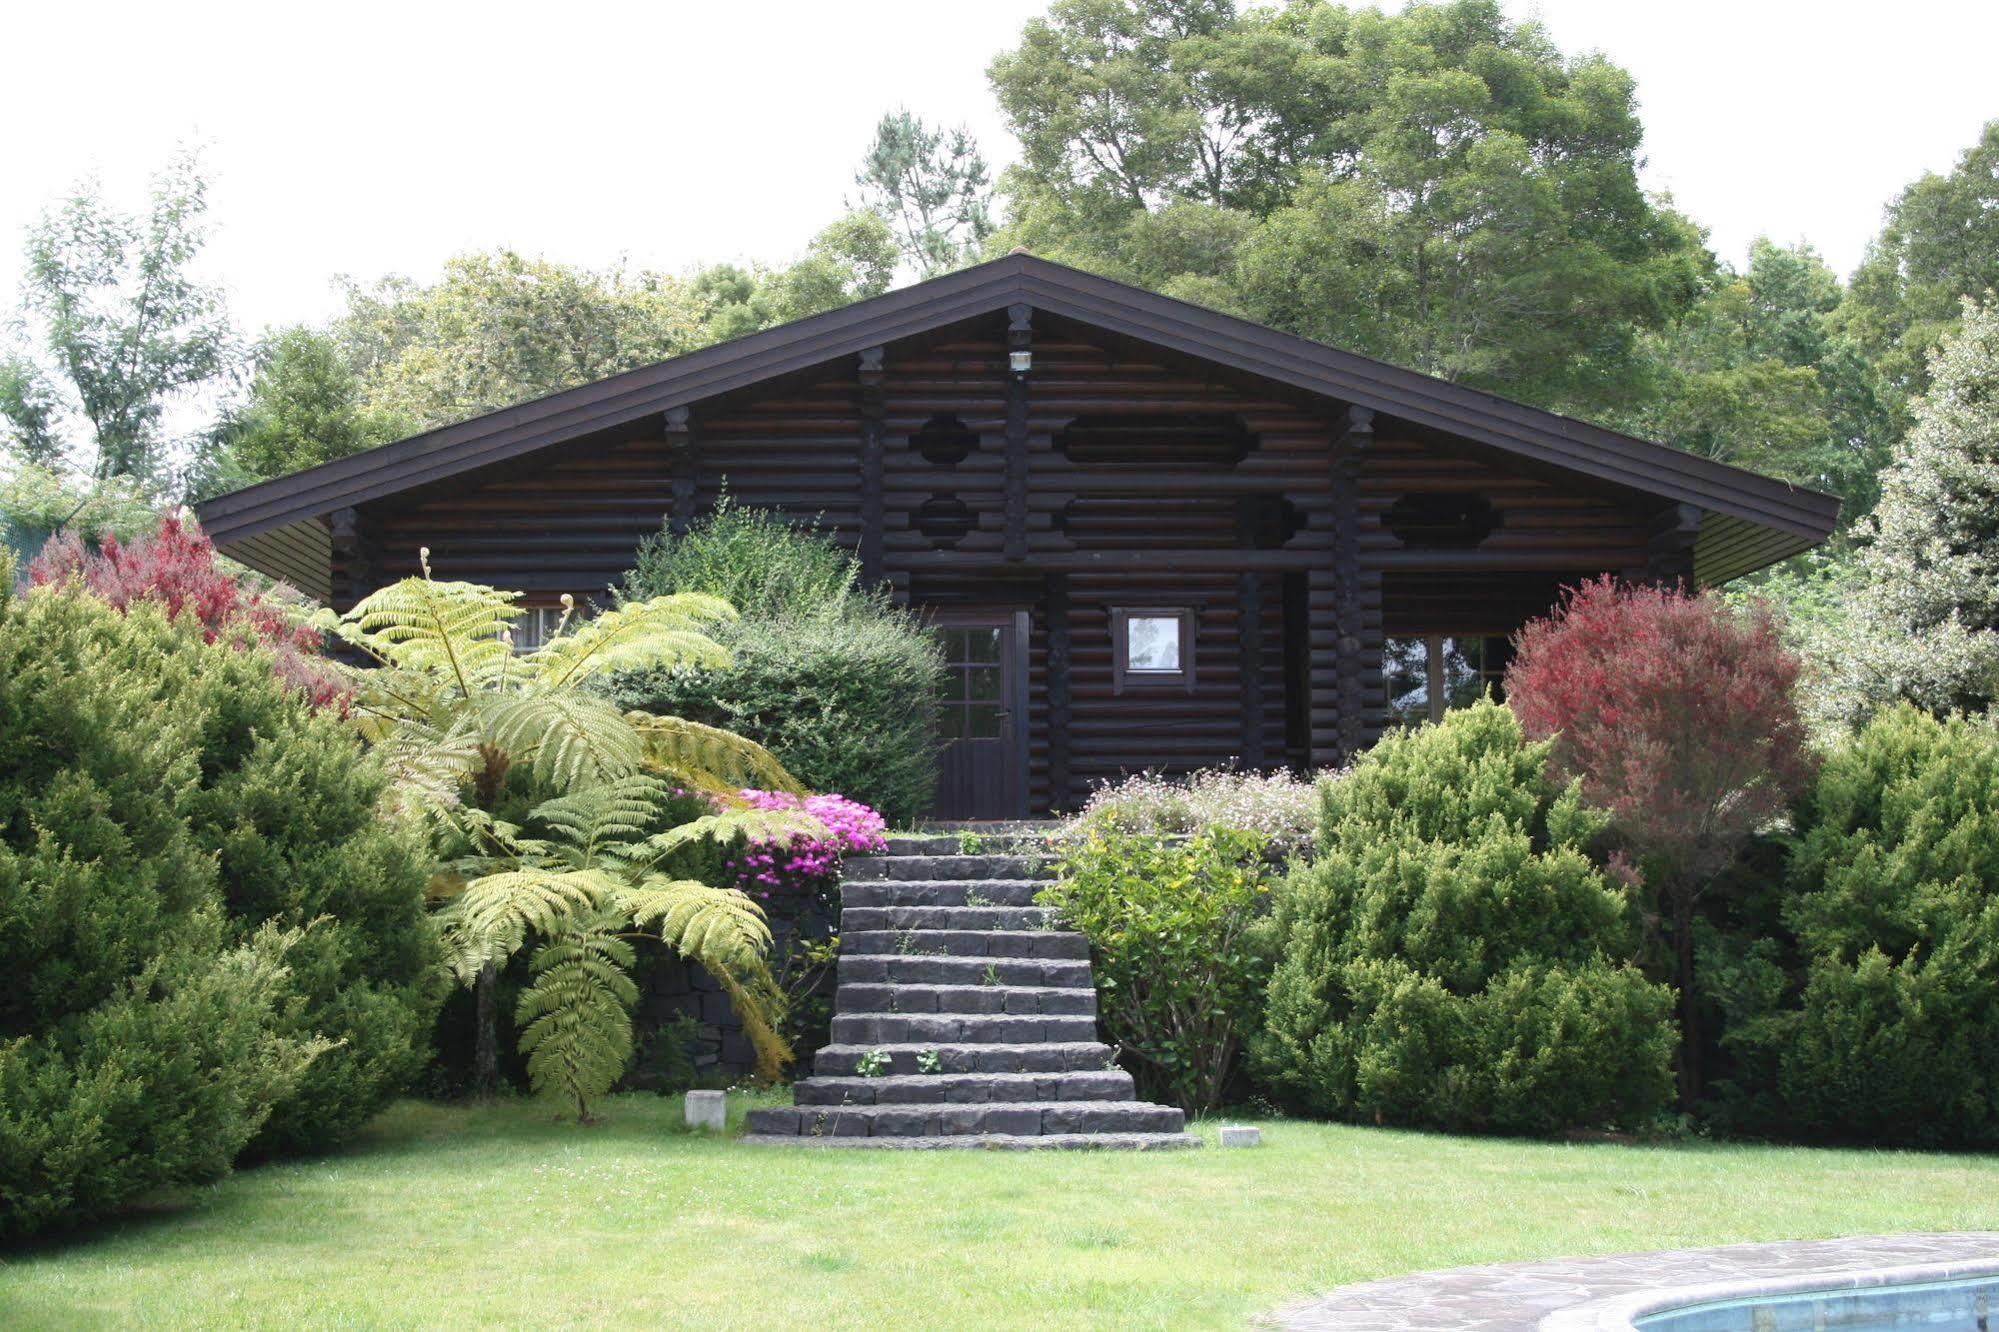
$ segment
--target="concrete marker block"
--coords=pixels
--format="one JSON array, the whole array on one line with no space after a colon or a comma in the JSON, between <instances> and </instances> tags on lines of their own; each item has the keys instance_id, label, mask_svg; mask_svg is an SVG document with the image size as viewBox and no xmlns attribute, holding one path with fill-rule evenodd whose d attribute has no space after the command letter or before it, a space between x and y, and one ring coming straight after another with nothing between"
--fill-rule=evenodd
<instances>
[{"instance_id":1,"label":"concrete marker block","mask_svg":"<svg viewBox=\"0 0 1999 1332\"><path fill-rule=\"evenodd\" d=\"M684 1094L684 1111L686 1124L691 1128L715 1131L723 1131L726 1121L726 1094L717 1090L691 1090Z\"/></svg>"}]
</instances>

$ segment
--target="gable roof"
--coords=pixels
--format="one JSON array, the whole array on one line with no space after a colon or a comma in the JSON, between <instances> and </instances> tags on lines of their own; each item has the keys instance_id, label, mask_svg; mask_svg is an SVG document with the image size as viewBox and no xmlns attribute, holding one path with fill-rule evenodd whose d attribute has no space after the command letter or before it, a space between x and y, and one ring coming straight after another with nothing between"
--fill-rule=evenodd
<instances>
[{"instance_id":1,"label":"gable roof","mask_svg":"<svg viewBox=\"0 0 1999 1332\"><path fill-rule=\"evenodd\" d=\"M1704 513L1696 564L1703 582L1720 582L1811 547L1831 535L1840 501L1828 495L1345 351L1019 252L807 318L437 429L211 499L196 509L206 532L224 548L279 528L508 459L1018 304L1517 455L1522 458L1698 507Z\"/></svg>"}]
</instances>

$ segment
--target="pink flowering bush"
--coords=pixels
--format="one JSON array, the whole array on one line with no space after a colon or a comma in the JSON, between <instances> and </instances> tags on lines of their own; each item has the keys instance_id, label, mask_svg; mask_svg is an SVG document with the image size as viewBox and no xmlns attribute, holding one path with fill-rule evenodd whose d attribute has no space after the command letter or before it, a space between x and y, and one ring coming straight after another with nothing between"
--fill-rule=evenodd
<instances>
[{"instance_id":1,"label":"pink flowering bush","mask_svg":"<svg viewBox=\"0 0 1999 1332\"><path fill-rule=\"evenodd\" d=\"M757 840L749 842L725 860L725 866L744 890L766 900L778 892L818 892L835 884L844 855L878 852L886 847L886 821L873 808L835 793L802 797L782 792L746 789L738 793L749 807L771 810L801 810L818 820L826 829L825 836L797 834L785 840Z\"/></svg>"}]
</instances>

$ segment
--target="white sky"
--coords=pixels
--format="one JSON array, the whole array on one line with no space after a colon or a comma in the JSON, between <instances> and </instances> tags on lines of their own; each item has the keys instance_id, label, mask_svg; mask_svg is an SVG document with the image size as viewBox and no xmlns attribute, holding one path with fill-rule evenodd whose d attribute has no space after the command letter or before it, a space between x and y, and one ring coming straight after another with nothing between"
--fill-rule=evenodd
<instances>
[{"instance_id":1,"label":"white sky","mask_svg":"<svg viewBox=\"0 0 1999 1332\"><path fill-rule=\"evenodd\" d=\"M932 121L970 121L995 161L1011 155L982 71L1042 3L959 0L766 0L744 3L393 4L47 3L15 2L0 28L0 119L10 130L0 169L0 312L13 309L23 228L84 172L99 171L115 196L137 200L145 177L182 139L209 143L216 231L207 266L226 281L243 327L324 317L337 307L331 275L431 274L454 251L503 244L593 266L617 258L674 271L721 258L785 258L840 210L854 166L881 111L903 103ZM1649 180L1706 226L1724 257L1739 257L1755 234L1812 241L1844 273L1857 261L1886 200L1923 170L1946 170L1999 107L1989 61L1999 46L1999 3L1907 0L1891 5L1785 0L1511 0L1515 13L1542 16L1565 51L1599 48L1636 74L1648 133Z\"/></svg>"}]
</instances>

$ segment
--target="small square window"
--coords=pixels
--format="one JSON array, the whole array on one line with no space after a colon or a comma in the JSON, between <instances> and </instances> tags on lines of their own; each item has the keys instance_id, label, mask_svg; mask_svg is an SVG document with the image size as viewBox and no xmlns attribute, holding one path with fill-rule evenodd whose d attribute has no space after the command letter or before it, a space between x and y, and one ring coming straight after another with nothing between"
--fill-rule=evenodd
<instances>
[{"instance_id":1,"label":"small square window","mask_svg":"<svg viewBox=\"0 0 1999 1332\"><path fill-rule=\"evenodd\" d=\"M1133 615L1126 622L1125 670L1132 673L1153 672L1178 673L1181 669L1181 622L1178 616Z\"/></svg>"},{"instance_id":2,"label":"small square window","mask_svg":"<svg viewBox=\"0 0 1999 1332\"><path fill-rule=\"evenodd\" d=\"M1114 692L1121 693L1128 687L1183 687L1191 692L1193 685L1193 613L1185 609L1124 608L1112 610Z\"/></svg>"}]
</instances>

